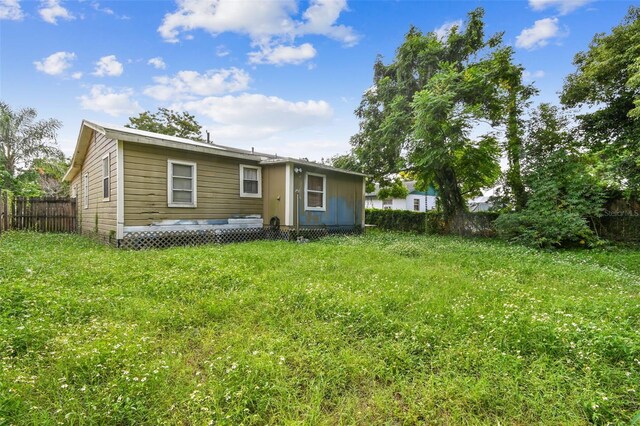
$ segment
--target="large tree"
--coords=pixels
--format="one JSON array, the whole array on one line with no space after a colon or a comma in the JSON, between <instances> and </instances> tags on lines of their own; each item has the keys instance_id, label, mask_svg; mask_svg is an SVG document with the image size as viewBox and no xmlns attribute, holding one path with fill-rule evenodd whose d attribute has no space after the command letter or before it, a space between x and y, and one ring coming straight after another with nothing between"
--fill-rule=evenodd
<instances>
[{"instance_id":1,"label":"large tree","mask_svg":"<svg viewBox=\"0 0 640 426\"><path fill-rule=\"evenodd\" d=\"M512 63L513 50L501 44L501 34L485 38L482 8L469 13L464 30L455 27L443 38L432 32L425 34L412 27L397 51L393 62L386 66L379 56L374 65L374 84L364 94L360 105L355 113L360 120L360 130L351 140L354 154L358 157L365 171L379 180L403 170L411 172L424 187L433 181L437 186L445 218L451 225L466 209L465 197L479 193L481 188L492 185L500 174L499 159L501 152L496 135L492 132L481 134L478 130L482 122L496 128L505 126L511 110L511 125L517 125L522 103L530 96L521 83L521 69ZM519 143L515 131L511 131L512 139ZM513 162L519 164L519 157L515 154ZM512 106L510 110L507 102L510 98Z\"/></svg>"},{"instance_id":2,"label":"large tree","mask_svg":"<svg viewBox=\"0 0 640 426\"><path fill-rule=\"evenodd\" d=\"M503 214L496 222L497 229L502 235L512 240L532 245L547 247L555 247L570 244L581 244L588 245L596 243L597 239L588 222L588 218L600 216L604 200L604 191L593 173L593 163L591 155L581 150L579 141L574 131L569 126L570 120L557 107L542 103L531 115L523 140L523 182L528 190L528 198L526 206L520 212Z\"/></svg>"},{"instance_id":3,"label":"large tree","mask_svg":"<svg viewBox=\"0 0 640 426\"><path fill-rule=\"evenodd\" d=\"M59 158L62 154L56 143L57 131L62 124L56 119L37 120L37 111L32 108L26 108L14 110L4 102L0 102L0 160L2 172L10 178L14 178L23 171L31 168L36 159Z\"/></svg>"},{"instance_id":4,"label":"large tree","mask_svg":"<svg viewBox=\"0 0 640 426\"><path fill-rule=\"evenodd\" d=\"M568 76L565 82L561 98L563 104L570 107L589 107L595 110L578 115L586 147L599 156L601 160L601 178L607 180L609 184L619 186L629 194L640 195L640 7L631 7L623 22L614 28L610 34L596 34L587 51L578 53L573 60L577 70Z\"/></svg>"},{"instance_id":5,"label":"large tree","mask_svg":"<svg viewBox=\"0 0 640 426\"><path fill-rule=\"evenodd\" d=\"M159 108L155 114L148 111L141 113L136 117L129 117L129 123L124 126L128 127L163 134L195 140L202 140L202 126L196 121L195 117L187 112L178 112L165 108Z\"/></svg>"}]
</instances>

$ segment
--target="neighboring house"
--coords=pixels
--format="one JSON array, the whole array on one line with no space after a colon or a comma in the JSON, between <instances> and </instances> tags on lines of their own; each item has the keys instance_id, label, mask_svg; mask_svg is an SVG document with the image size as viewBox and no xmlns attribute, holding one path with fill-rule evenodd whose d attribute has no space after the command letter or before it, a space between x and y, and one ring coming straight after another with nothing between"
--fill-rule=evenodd
<instances>
[{"instance_id":1,"label":"neighboring house","mask_svg":"<svg viewBox=\"0 0 640 426\"><path fill-rule=\"evenodd\" d=\"M70 167L63 179L71 183L72 193L78 200L79 224L82 233L95 233L110 240L122 240L128 233L152 231L201 230L262 227L277 222L286 229L299 227L364 227L364 175L294 158L285 158L117 126L99 124L84 120L82 124Z\"/></svg>"},{"instance_id":2,"label":"neighboring house","mask_svg":"<svg viewBox=\"0 0 640 426\"><path fill-rule=\"evenodd\" d=\"M379 185L376 185L375 191L366 194L366 207L371 208L400 210L409 210L423 212L435 209L436 205L437 193L431 185L427 191L417 191L415 188L415 181L407 181L403 183L409 192L406 198L389 198L384 200L378 199Z\"/></svg>"},{"instance_id":3,"label":"neighboring house","mask_svg":"<svg viewBox=\"0 0 640 426\"><path fill-rule=\"evenodd\" d=\"M490 200L491 196L480 196L475 198L468 201L469 211L472 212L482 212L489 211L493 207L493 203Z\"/></svg>"}]
</instances>

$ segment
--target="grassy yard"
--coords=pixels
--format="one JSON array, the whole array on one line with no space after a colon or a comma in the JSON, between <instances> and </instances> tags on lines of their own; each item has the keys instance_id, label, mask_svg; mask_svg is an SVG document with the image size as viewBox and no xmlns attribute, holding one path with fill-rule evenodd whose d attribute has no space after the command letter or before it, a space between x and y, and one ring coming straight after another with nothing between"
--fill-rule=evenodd
<instances>
[{"instance_id":1,"label":"grassy yard","mask_svg":"<svg viewBox=\"0 0 640 426\"><path fill-rule=\"evenodd\" d=\"M76 236L9 233L0 238L0 424L123 424L140 423L205 424L372 424L444 423L449 424L577 424L600 423L628 424L640 407L640 251L622 250L546 253L489 241L379 233L309 243L263 242L154 251L117 251Z\"/></svg>"}]
</instances>

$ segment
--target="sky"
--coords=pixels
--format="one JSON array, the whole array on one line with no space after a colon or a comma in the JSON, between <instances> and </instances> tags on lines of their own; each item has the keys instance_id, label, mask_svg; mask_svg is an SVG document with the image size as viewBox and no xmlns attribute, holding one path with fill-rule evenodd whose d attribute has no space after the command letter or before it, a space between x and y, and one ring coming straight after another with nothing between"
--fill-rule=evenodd
<instances>
[{"instance_id":1,"label":"sky","mask_svg":"<svg viewBox=\"0 0 640 426\"><path fill-rule=\"evenodd\" d=\"M632 2L619 0L390 1L376 0L163 0L109 1L77 0L0 0L0 99L14 108L35 107L40 118L56 118L62 122L57 141L66 155L72 155L82 120L121 125L142 111L165 107L193 114L205 130L209 130L214 143L282 155L319 160L349 151L349 138L359 130L354 112L364 91L372 84L372 66L378 54L389 64L411 24L424 32L444 33L453 25L463 26L467 13L479 6L485 9L486 34L504 32L504 43L515 48L515 60L525 68L524 77L541 91L534 102L557 102L564 78L575 69L572 63L575 53L586 50L595 33L607 33L621 22Z\"/></svg>"}]
</instances>

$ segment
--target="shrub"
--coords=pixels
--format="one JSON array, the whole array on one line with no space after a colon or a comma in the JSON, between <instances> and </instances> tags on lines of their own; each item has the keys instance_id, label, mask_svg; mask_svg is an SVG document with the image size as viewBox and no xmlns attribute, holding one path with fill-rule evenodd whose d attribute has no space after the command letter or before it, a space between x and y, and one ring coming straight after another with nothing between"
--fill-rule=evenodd
<instances>
[{"instance_id":1,"label":"shrub","mask_svg":"<svg viewBox=\"0 0 640 426\"><path fill-rule=\"evenodd\" d=\"M502 214L495 222L499 236L514 242L526 245L547 248L569 247L574 246L592 247L598 244L599 240L589 225L586 219L574 212L559 210L553 210L544 212L529 210L517 213Z\"/></svg>"},{"instance_id":2,"label":"shrub","mask_svg":"<svg viewBox=\"0 0 640 426\"><path fill-rule=\"evenodd\" d=\"M375 225L381 229L403 231L432 234L446 234L451 232L462 235L473 236L492 236L496 233L493 223L500 214L492 212L479 212L467 213L463 216L463 220L455 230L447 227L442 212L434 211L422 212L418 212L403 210L394 210L366 209L365 220L367 224Z\"/></svg>"},{"instance_id":3,"label":"shrub","mask_svg":"<svg viewBox=\"0 0 640 426\"><path fill-rule=\"evenodd\" d=\"M365 216L365 222L368 224L375 225L382 229L414 232L419 233L425 233L426 229L425 213L403 210L366 209Z\"/></svg>"}]
</instances>

